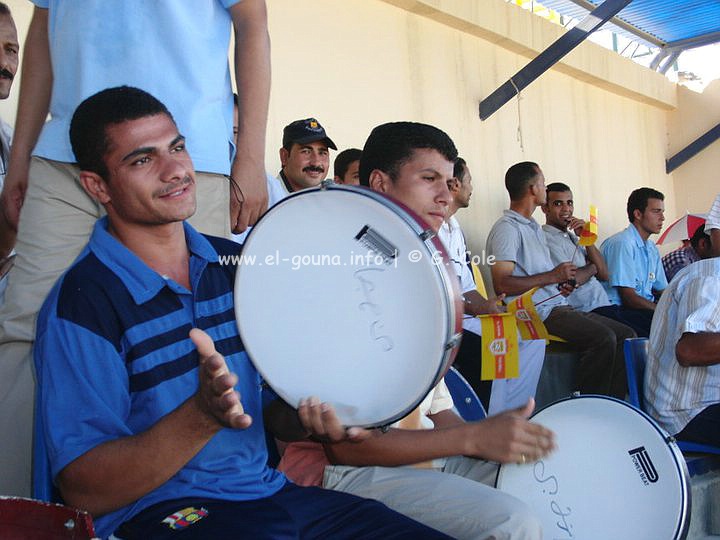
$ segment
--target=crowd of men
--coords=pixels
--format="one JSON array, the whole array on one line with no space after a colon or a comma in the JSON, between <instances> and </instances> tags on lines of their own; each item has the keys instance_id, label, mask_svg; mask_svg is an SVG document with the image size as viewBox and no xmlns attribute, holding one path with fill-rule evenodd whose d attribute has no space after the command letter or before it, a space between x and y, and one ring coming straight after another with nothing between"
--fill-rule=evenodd
<instances>
[{"instance_id":1,"label":"crowd of men","mask_svg":"<svg viewBox=\"0 0 720 540\"><path fill-rule=\"evenodd\" d=\"M556 181L547 185L541 167L532 161L513 164L504 175L510 204L487 234L494 294L482 295L467 262L467 246L456 213L469 206L473 188L471 171L449 135L435 126L412 122L391 122L373 128L363 148L340 151L330 173L330 155L339 149L316 118L297 119L284 127L278 177L266 174L263 167L270 66L265 6L262 0L212 2L201 8L132 1L133 9L117 12L101 2L37 2L25 47L24 72L14 139L4 125L0 131L3 190L0 199L0 278L10 277L0 315L0 428L15 436L3 444L1 493L29 495L33 408L54 482L65 502L93 513L99 535L121 538L168 538L180 527L188 538L226 537L235 533L253 537L541 538L541 524L531 508L493 487L499 464L533 462L555 450L554 433L529 419L545 353L545 340L520 340L520 378L487 382L479 379L481 329L476 316L502 312L506 303L534 288L535 307L548 331L578 350L576 390L624 399L627 391L622 344L628 337L650 336L650 353L644 388L649 411L668 432L682 439L720 445L720 194L705 223L665 268L672 268L670 284L652 235L659 233L664 222L664 195L648 186L634 190L627 199L628 227L595 246L578 243L587 223L575 215L572 187ZM261 377L246 355L233 318L234 267L220 264L220 257L232 253L267 207L331 178L340 185L361 185L395 199L417 214L444 243L460 286L466 319L456 363L492 414L485 420L467 423L454 412L452 397L442 379L411 414L384 431L342 427L332 407L310 396L295 409L278 399L266 404ZM19 45L10 10L0 2L0 100L7 97L18 65ZM267 432L287 444L278 470L268 466ZM148 50L169 51L162 79L142 62ZM227 55L231 27L235 34L236 97L231 92ZM189 75L180 60L201 43L203 62ZM82 33L63 31L79 19L114 21ZM151 40L137 21L139 13L160 23ZM188 18L203 15L208 26L187 25ZM77 59L59 69L52 64L59 58ZM546 218L543 226L533 216L539 206Z\"/></svg>"}]
</instances>

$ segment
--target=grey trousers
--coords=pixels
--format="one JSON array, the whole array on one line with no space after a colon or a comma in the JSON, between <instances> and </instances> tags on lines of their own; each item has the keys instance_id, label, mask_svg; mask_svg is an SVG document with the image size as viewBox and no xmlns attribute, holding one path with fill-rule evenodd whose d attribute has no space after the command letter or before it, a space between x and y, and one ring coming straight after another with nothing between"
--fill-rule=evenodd
<instances>
[{"instance_id":1,"label":"grey trousers","mask_svg":"<svg viewBox=\"0 0 720 540\"><path fill-rule=\"evenodd\" d=\"M363 467L329 466L325 468L323 487L378 500L394 510L458 539L508 540L513 539L542 539L542 527L538 519L526 504L512 496L494 488L498 464L460 456L448 458L444 467L437 469L425 469L409 467Z\"/></svg>"}]
</instances>

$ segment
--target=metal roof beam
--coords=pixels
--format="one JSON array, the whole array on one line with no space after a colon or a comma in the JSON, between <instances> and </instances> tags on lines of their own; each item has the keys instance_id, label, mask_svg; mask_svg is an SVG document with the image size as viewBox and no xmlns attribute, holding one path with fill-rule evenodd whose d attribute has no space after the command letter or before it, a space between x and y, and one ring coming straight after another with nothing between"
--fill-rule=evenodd
<instances>
[{"instance_id":1,"label":"metal roof beam","mask_svg":"<svg viewBox=\"0 0 720 540\"><path fill-rule=\"evenodd\" d=\"M666 45L666 43L654 35L644 31L620 18L614 16L608 21L618 27L623 29L632 34L657 47L662 47ZM589 12L595 9L598 6L587 0L568 0Z\"/></svg>"},{"instance_id":2,"label":"metal roof beam","mask_svg":"<svg viewBox=\"0 0 720 540\"><path fill-rule=\"evenodd\" d=\"M669 174L690 159L714 142L720 137L720 123L719 123L682 150L678 152L670 158L666 160L666 173Z\"/></svg>"},{"instance_id":3,"label":"metal roof beam","mask_svg":"<svg viewBox=\"0 0 720 540\"><path fill-rule=\"evenodd\" d=\"M662 66L658 71L664 75L666 74L668 70L677 60L680 54L684 51L680 50L672 52Z\"/></svg>"},{"instance_id":4,"label":"metal roof beam","mask_svg":"<svg viewBox=\"0 0 720 540\"><path fill-rule=\"evenodd\" d=\"M591 12L577 25L559 38L489 96L481 101L479 107L480 120L485 120L555 64L569 52L582 42L592 33L628 5L633 0L606 0Z\"/></svg>"},{"instance_id":5,"label":"metal roof beam","mask_svg":"<svg viewBox=\"0 0 720 540\"><path fill-rule=\"evenodd\" d=\"M694 37L667 43L662 49L669 51L680 50L685 50L715 43L720 42L720 31Z\"/></svg>"}]
</instances>

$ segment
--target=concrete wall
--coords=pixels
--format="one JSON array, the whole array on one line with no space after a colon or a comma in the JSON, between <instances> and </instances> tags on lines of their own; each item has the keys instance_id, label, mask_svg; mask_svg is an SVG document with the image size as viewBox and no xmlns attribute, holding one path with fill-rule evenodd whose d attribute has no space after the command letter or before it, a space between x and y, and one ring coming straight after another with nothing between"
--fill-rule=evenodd
<instances>
[{"instance_id":1,"label":"concrete wall","mask_svg":"<svg viewBox=\"0 0 720 540\"><path fill-rule=\"evenodd\" d=\"M665 159L717 122L718 92L703 99L677 87L662 76L589 42L583 44L484 123L478 118L478 103L564 32L562 28L500 0L267 0L272 41L273 83L268 130L266 166L273 172L279 169L278 151L283 126L297 118L317 116L341 149L362 144L373 125L392 120L416 120L435 124L450 133L476 178L472 206L459 214L473 253L481 253L488 230L508 203L502 176L509 165L522 160L538 161L549 180L565 181L573 187L579 215L586 214L589 203L599 206L601 239L627 225L624 207L629 191L645 184L665 192L668 221L691 209L706 210L712 200L710 172L717 169L717 151L710 148L670 176L665 174ZM29 20L32 5L24 0L9 0L22 35ZM0 104L0 116L13 121L17 86L10 99Z\"/></svg>"},{"instance_id":2,"label":"concrete wall","mask_svg":"<svg viewBox=\"0 0 720 540\"><path fill-rule=\"evenodd\" d=\"M678 87L678 108L668 114L668 133L669 137L668 156L672 156L712 128L720 122L720 80L716 80L705 88L703 93L699 94L683 87ZM720 193L720 141L716 141L701 152L679 167L672 173L677 203L677 211L681 215L685 212L707 212L715 195Z\"/></svg>"}]
</instances>

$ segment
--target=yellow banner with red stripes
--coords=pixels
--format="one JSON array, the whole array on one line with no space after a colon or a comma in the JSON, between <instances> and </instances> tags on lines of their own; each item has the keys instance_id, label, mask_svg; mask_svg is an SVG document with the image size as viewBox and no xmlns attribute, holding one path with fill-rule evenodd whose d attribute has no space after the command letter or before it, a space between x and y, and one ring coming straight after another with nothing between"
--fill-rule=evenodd
<instances>
[{"instance_id":1,"label":"yellow banner with red stripes","mask_svg":"<svg viewBox=\"0 0 720 540\"><path fill-rule=\"evenodd\" d=\"M513 314L517 323L517 327L520 332L522 338L526 340L543 339L548 343L549 341L549 334L536 310L532 297L537 287L516 298L508 304L508 312Z\"/></svg>"},{"instance_id":2,"label":"yellow banner with red stripes","mask_svg":"<svg viewBox=\"0 0 720 540\"><path fill-rule=\"evenodd\" d=\"M481 380L488 380L514 378L519 377L519 363L517 327L514 315L510 313L500 313L480 316L482 329L482 347Z\"/></svg>"},{"instance_id":3,"label":"yellow banner with red stripes","mask_svg":"<svg viewBox=\"0 0 720 540\"><path fill-rule=\"evenodd\" d=\"M580 235L579 242L580 246L591 246L596 242L598 235L598 226L597 207L591 204L590 209L590 216L589 221L585 223Z\"/></svg>"}]
</instances>

